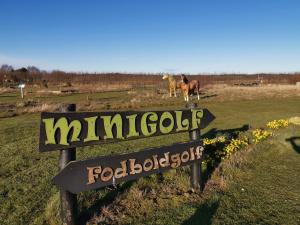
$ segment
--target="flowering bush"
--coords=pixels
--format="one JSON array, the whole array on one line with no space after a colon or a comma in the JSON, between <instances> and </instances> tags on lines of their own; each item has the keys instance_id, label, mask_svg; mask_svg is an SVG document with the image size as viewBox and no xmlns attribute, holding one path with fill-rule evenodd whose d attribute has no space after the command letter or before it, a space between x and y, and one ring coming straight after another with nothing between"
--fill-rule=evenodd
<instances>
[{"instance_id":1,"label":"flowering bush","mask_svg":"<svg viewBox=\"0 0 300 225\"><path fill-rule=\"evenodd\" d=\"M271 129L277 129L281 128L286 127L289 125L289 120L285 119L281 119L279 120L274 120L267 123L267 127Z\"/></svg>"},{"instance_id":2,"label":"flowering bush","mask_svg":"<svg viewBox=\"0 0 300 225\"><path fill-rule=\"evenodd\" d=\"M269 137L273 135L273 133L272 132L260 129L254 129L256 130L252 131L253 141L254 143L258 143L263 140L264 140Z\"/></svg>"},{"instance_id":3,"label":"flowering bush","mask_svg":"<svg viewBox=\"0 0 300 225\"><path fill-rule=\"evenodd\" d=\"M248 145L248 139L245 137L241 138L243 139L232 139L230 143L224 148L224 150L222 158L228 158L229 156L237 151L242 148Z\"/></svg>"},{"instance_id":4,"label":"flowering bush","mask_svg":"<svg viewBox=\"0 0 300 225\"><path fill-rule=\"evenodd\" d=\"M225 136L221 136L211 139L205 138L203 141L204 146L210 145L218 143L224 143L226 140Z\"/></svg>"},{"instance_id":5,"label":"flowering bush","mask_svg":"<svg viewBox=\"0 0 300 225\"><path fill-rule=\"evenodd\" d=\"M203 144L206 151L205 157L203 161L206 165L207 168L213 168L217 166L220 163L224 148L226 145L226 141L227 143L230 139L225 133L214 138L204 138L203 140Z\"/></svg>"},{"instance_id":6,"label":"flowering bush","mask_svg":"<svg viewBox=\"0 0 300 225\"><path fill-rule=\"evenodd\" d=\"M276 130L280 128L287 127L291 123L300 125L300 117L293 117L295 118L286 119L274 120L267 123L268 130L260 129L256 129L251 132L226 133L211 139L205 138L203 141L206 151L206 156L205 161L208 167L214 168L216 166L223 160L221 159L227 158L234 153L252 143L256 144L269 137L274 136L272 130Z\"/></svg>"}]
</instances>

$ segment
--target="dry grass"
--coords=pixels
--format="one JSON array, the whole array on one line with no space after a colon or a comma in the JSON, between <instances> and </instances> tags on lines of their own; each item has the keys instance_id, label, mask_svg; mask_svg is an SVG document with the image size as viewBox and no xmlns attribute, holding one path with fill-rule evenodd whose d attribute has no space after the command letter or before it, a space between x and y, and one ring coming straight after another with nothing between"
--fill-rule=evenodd
<instances>
[{"instance_id":1,"label":"dry grass","mask_svg":"<svg viewBox=\"0 0 300 225\"><path fill-rule=\"evenodd\" d=\"M133 89L133 85L124 83L122 84L112 84L99 83L95 84L82 84L76 85L76 88L82 93L95 93L113 91L127 90L131 90Z\"/></svg>"},{"instance_id":2,"label":"dry grass","mask_svg":"<svg viewBox=\"0 0 300 225\"><path fill-rule=\"evenodd\" d=\"M60 103L64 102L77 103L77 111L117 110L122 110L148 108L150 107L154 108L163 106L165 107L183 105L184 101L181 91L177 90L178 96L170 98L166 88L153 87L144 89L138 88L134 88L130 85L114 85L103 90L103 86L92 85L83 85L66 88L59 88L51 87L44 89L29 86L26 91L24 100L20 99L18 89L12 89L4 88L0 89L0 100L3 100L0 105L0 110L5 111L14 112L18 114L48 111L56 111L59 107ZM247 87L223 85L208 85L201 90L201 95L200 104L203 103L243 100L253 100L266 98L271 99L294 97L300 97L300 87L295 85L267 85L252 87ZM79 91L75 93L69 92L62 92L69 89ZM195 95L191 98L196 101ZM6 94L8 91L13 93Z\"/></svg>"},{"instance_id":3,"label":"dry grass","mask_svg":"<svg viewBox=\"0 0 300 225\"><path fill-rule=\"evenodd\" d=\"M187 168L183 168L176 170L172 170L164 174L163 178L158 175L153 175L148 178L140 179L124 193L119 195L114 202L108 205L101 207L99 215L95 215L89 222L88 224L109 224L132 223L131 219L142 217L149 216L158 208L161 210L173 207L179 207L181 204L189 202L190 203L197 202L201 199L201 195L197 192L190 188ZM128 218L132 218L129 220L127 221Z\"/></svg>"},{"instance_id":4,"label":"dry grass","mask_svg":"<svg viewBox=\"0 0 300 225\"><path fill-rule=\"evenodd\" d=\"M210 85L205 88L205 94L208 96L215 95L215 100L221 101L228 100L240 100L238 99L250 100L262 98L283 98L293 96L300 96L300 87L293 85L266 85L254 87L242 87L238 86L218 85Z\"/></svg>"},{"instance_id":5,"label":"dry grass","mask_svg":"<svg viewBox=\"0 0 300 225\"><path fill-rule=\"evenodd\" d=\"M59 110L60 104L58 103L41 103L32 99L28 99L23 101L18 102L13 106L9 109L16 111L17 114L29 113L46 112L54 112Z\"/></svg>"},{"instance_id":6,"label":"dry grass","mask_svg":"<svg viewBox=\"0 0 300 225\"><path fill-rule=\"evenodd\" d=\"M0 87L0 94L2 94L16 92L16 89L8 88L4 87Z\"/></svg>"},{"instance_id":7,"label":"dry grass","mask_svg":"<svg viewBox=\"0 0 300 225\"><path fill-rule=\"evenodd\" d=\"M46 103L42 104L30 107L23 107L17 111L19 111L19 113L28 113L45 112L53 112L58 111L58 110L60 106L60 104L51 104Z\"/></svg>"}]
</instances>

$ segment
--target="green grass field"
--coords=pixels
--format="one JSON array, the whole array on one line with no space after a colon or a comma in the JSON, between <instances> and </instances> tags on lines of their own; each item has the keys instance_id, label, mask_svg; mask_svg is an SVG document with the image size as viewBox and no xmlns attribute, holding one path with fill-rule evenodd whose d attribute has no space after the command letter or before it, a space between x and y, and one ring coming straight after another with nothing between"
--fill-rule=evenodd
<instances>
[{"instance_id":1,"label":"green grass field","mask_svg":"<svg viewBox=\"0 0 300 225\"><path fill-rule=\"evenodd\" d=\"M221 164L223 176L227 179L227 186L226 191L210 193L206 199L197 203L190 204L186 203L177 208L168 208L162 211L158 211L149 217L132 221L136 224L182 224L187 225L210 224L295 224L299 224L300 220L300 177L299 173L300 165L300 142L299 127L292 126L277 132L275 137L261 143L247 151L241 151L231 159ZM297 141L298 148L293 148L289 141L285 141L291 137L298 137ZM235 163L243 158L243 162L237 167Z\"/></svg>"},{"instance_id":2,"label":"green grass field","mask_svg":"<svg viewBox=\"0 0 300 225\"><path fill-rule=\"evenodd\" d=\"M300 224L300 179L299 175L300 155L285 138L300 136L300 127L289 127L278 132L276 136L258 145L252 150L244 154L245 159L239 168L226 161L222 165L224 176L226 180L226 187L225 191L212 190L201 195L189 192L189 181L186 168L164 174L163 181L158 180L157 176L153 176L122 185L120 190L113 190L105 189L98 191L90 191L79 195L80 221L94 223L100 220L99 215L101 210L106 209L108 217L112 217L111 221L127 224L275 224ZM39 153L37 149L38 143L39 113L28 113L12 117L0 119L0 146L1 150L0 159L1 164L0 177L0 212L1 224L57 224L57 198L58 189L51 184L51 179L58 171L58 152ZM263 127L267 121L300 115L299 97L287 97L285 98L261 98L257 100L243 100L215 102L211 100L202 101L201 106L209 109L217 118L206 130L202 131L203 134L213 128L219 130L239 128L245 125L256 127ZM145 148L171 144L176 142L188 140L188 135L177 134L168 136L150 138L86 148L85 152L78 148L78 159L87 158L105 154L139 151ZM182 99L165 103L142 104L142 108L154 107L163 109L180 107L184 106ZM121 220L109 214L114 210L106 207L114 203L124 207L125 215ZM69 102L80 103L86 99L75 95L70 95L60 102ZM99 100L112 97L105 93L93 96ZM151 190L144 195L139 193ZM8 96L6 101L13 102ZM50 100L59 102L59 98ZM121 95L116 92L116 98Z\"/></svg>"}]
</instances>

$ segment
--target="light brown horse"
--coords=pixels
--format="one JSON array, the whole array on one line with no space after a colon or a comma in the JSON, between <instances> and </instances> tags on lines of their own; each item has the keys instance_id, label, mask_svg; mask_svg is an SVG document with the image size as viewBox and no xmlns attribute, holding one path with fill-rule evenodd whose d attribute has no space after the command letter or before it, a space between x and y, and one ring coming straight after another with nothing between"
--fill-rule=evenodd
<instances>
[{"instance_id":1,"label":"light brown horse","mask_svg":"<svg viewBox=\"0 0 300 225\"><path fill-rule=\"evenodd\" d=\"M169 91L170 97L172 97L172 93L174 93L174 96L177 97L176 93L176 89L178 88L176 80L173 76L169 74L165 74L162 79L168 79Z\"/></svg>"},{"instance_id":2,"label":"light brown horse","mask_svg":"<svg viewBox=\"0 0 300 225\"><path fill-rule=\"evenodd\" d=\"M200 84L199 80L194 80L188 81L187 77L183 74L181 76L181 87L180 87L183 93L185 101L189 101L189 95L192 94L196 89L197 96L199 101L200 99Z\"/></svg>"}]
</instances>

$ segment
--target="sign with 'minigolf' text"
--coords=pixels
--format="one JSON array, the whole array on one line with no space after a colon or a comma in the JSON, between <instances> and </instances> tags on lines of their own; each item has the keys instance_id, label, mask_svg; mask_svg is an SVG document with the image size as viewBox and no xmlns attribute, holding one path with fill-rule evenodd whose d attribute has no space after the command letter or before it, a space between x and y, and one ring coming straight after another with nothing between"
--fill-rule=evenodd
<instances>
[{"instance_id":1,"label":"sign with 'minigolf' text","mask_svg":"<svg viewBox=\"0 0 300 225\"><path fill-rule=\"evenodd\" d=\"M199 109L191 109L168 111L137 111L115 112L90 112L48 113L44 112L41 116L39 151L48 151L106 143L117 141L134 139L138 138L169 134L189 131L197 129L204 129L215 117L206 109Z\"/></svg>"}]
</instances>

